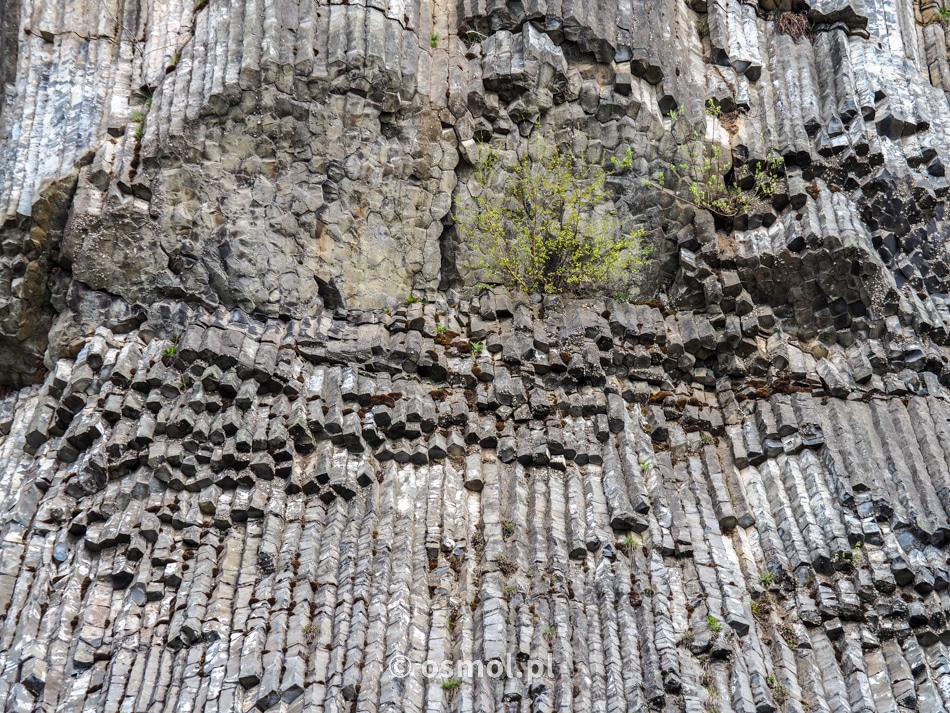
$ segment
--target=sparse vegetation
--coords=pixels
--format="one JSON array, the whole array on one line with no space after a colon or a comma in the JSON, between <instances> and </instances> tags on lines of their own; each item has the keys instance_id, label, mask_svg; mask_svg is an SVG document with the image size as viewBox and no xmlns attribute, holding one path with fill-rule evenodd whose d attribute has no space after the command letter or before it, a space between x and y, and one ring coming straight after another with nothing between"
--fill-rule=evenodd
<instances>
[{"instance_id":1,"label":"sparse vegetation","mask_svg":"<svg viewBox=\"0 0 950 713\"><path fill-rule=\"evenodd\" d=\"M445 335L448 331L448 327L444 324L440 323L436 325L436 331L438 335Z\"/></svg>"},{"instance_id":2,"label":"sparse vegetation","mask_svg":"<svg viewBox=\"0 0 950 713\"><path fill-rule=\"evenodd\" d=\"M768 571L759 576L759 581L761 585L765 587L769 587L773 584L774 578L774 572Z\"/></svg>"},{"instance_id":3,"label":"sparse vegetation","mask_svg":"<svg viewBox=\"0 0 950 713\"><path fill-rule=\"evenodd\" d=\"M515 523L511 521L504 521L502 525L503 534L509 536L514 534L516 527Z\"/></svg>"},{"instance_id":4,"label":"sparse vegetation","mask_svg":"<svg viewBox=\"0 0 950 713\"><path fill-rule=\"evenodd\" d=\"M936 14L937 22L941 23L946 29L950 24L950 7L942 6L936 9Z\"/></svg>"},{"instance_id":5,"label":"sparse vegetation","mask_svg":"<svg viewBox=\"0 0 950 713\"><path fill-rule=\"evenodd\" d=\"M144 114L140 111L133 111L130 116L130 121L136 123L141 123L144 119Z\"/></svg>"},{"instance_id":6,"label":"sparse vegetation","mask_svg":"<svg viewBox=\"0 0 950 713\"><path fill-rule=\"evenodd\" d=\"M555 625L550 625L546 627L542 632L545 637L549 639L553 639L557 632Z\"/></svg>"},{"instance_id":7,"label":"sparse vegetation","mask_svg":"<svg viewBox=\"0 0 950 713\"><path fill-rule=\"evenodd\" d=\"M466 47L470 47L476 43L488 38L487 36L476 31L469 31L462 35L462 40Z\"/></svg>"},{"instance_id":8,"label":"sparse vegetation","mask_svg":"<svg viewBox=\"0 0 950 713\"><path fill-rule=\"evenodd\" d=\"M481 342L472 342L471 345L472 352L475 354L481 354L484 348L484 344Z\"/></svg>"},{"instance_id":9,"label":"sparse vegetation","mask_svg":"<svg viewBox=\"0 0 950 713\"><path fill-rule=\"evenodd\" d=\"M652 461L648 460L643 460L639 461L640 472L645 472L649 470L653 465Z\"/></svg>"},{"instance_id":10,"label":"sparse vegetation","mask_svg":"<svg viewBox=\"0 0 950 713\"><path fill-rule=\"evenodd\" d=\"M704 17L698 17L696 20L696 30L699 37L703 39L709 36L709 29L707 19Z\"/></svg>"},{"instance_id":11,"label":"sparse vegetation","mask_svg":"<svg viewBox=\"0 0 950 713\"><path fill-rule=\"evenodd\" d=\"M790 648L794 650L797 646L793 632L790 626L786 624L780 628L780 633L782 637L785 642Z\"/></svg>"},{"instance_id":12,"label":"sparse vegetation","mask_svg":"<svg viewBox=\"0 0 950 713\"><path fill-rule=\"evenodd\" d=\"M309 623L304 625L301 630L304 635L307 642L312 643L315 639L318 632L317 626L313 623Z\"/></svg>"},{"instance_id":13,"label":"sparse vegetation","mask_svg":"<svg viewBox=\"0 0 950 713\"><path fill-rule=\"evenodd\" d=\"M788 691L786 686L781 682L777 680L773 673L768 676L768 686L772 691L775 702L780 706L784 704L788 699Z\"/></svg>"},{"instance_id":14,"label":"sparse vegetation","mask_svg":"<svg viewBox=\"0 0 950 713\"><path fill-rule=\"evenodd\" d=\"M504 576L510 576L518 570L517 566L510 558L505 555L501 555L493 561Z\"/></svg>"},{"instance_id":15,"label":"sparse vegetation","mask_svg":"<svg viewBox=\"0 0 950 713\"><path fill-rule=\"evenodd\" d=\"M715 442L713 436L707 432L702 432L700 436L700 440L703 445L713 445Z\"/></svg>"},{"instance_id":16,"label":"sparse vegetation","mask_svg":"<svg viewBox=\"0 0 950 713\"><path fill-rule=\"evenodd\" d=\"M853 569L858 567L860 563L861 553L863 546L863 542L857 541L850 551L838 551L836 554L837 560L839 564L839 568L846 569Z\"/></svg>"},{"instance_id":17,"label":"sparse vegetation","mask_svg":"<svg viewBox=\"0 0 950 713\"><path fill-rule=\"evenodd\" d=\"M796 43L807 37L812 42L814 38L813 27L809 21L806 13L802 12L785 12L780 15L776 21L775 30L776 34L782 34L790 36Z\"/></svg>"},{"instance_id":18,"label":"sparse vegetation","mask_svg":"<svg viewBox=\"0 0 950 713\"><path fill-rule=\"evenodd\" d=\"M707 618L707 623L711 632L717 633L721 632L723 629L722 623L715 617L710 614Z\"/></svg>"},{"instance_id":19,"label":"sparse vegetation","mask_svg":"<svg viewBox=\"0 0 950 713\"><path fill-rule=\"evenodd\" d=\"M622 158L618 159L615 155L610 157L611 171L616 174L624 174L632 169L634 164L634 156L632 148L628 148L626 152L622 154Z\"/></svg>"},{"instance_id":20,"label":"sparse vegetation","mask_svg":"<svg viewBox=\"0 0 950 713\"><path fill-rule=\"evenodd\" d=\"M429 42L431 48L437 48L439 45L440 37L438 33L434 32L430 34Z\"/></svg>"},{"instance_id":21,"label":"sparse vegetation","mask_svg":"<svg viewBox=\"0 0 950 713\"><path fill-rule=\"evenodd\" d=\"M462 680L459 678L451 678L441 683L442 690L447 691L453 691L457 689L461 686Z\"/></svg>"},{"instance_id":22,"label":"sparse vegetation","mask_svg":"<svg viewBox=\"0 0 950 713\"><path fill-rule=\"evenodd\" d=\"M177 350L177 345L174 344L167 347L163 350L163 357L174 358L177 354L178 348Z\"/></svg>"},{"instance_id":23,"label":"sparse vegetation","mask_svg":"<svg viewBox=\"0 0 950 713\"><path fill-rule=\"evenodd\" d=\"M408 306L419 303L424 304L426 303L426 299L423 297L414 295L412 292L409 296L404 302L404 306Z\"/></svg>"},{"instance_id":24,"label":"sparse vegetation","mask_svg":"<svg viewBox=\"0 0 950 713\"><path fill-rule=\"evenodd\" d=\"M461 231L478 250L480 257L471 267L484 271L491 279L528 293L583 293L597 291L628 279L644 262L643 231L623 232L606 184L608 173L602 166L574 156L568 151L546 145L539 140L533 142L520 158L489 149L472 176L472 202L462 209L457 217Z\"/></svg>"},{"instance_id":25,"label":"sparse vegetation","mask_svg":"<svg viewBox=\"0 0 950 713\"><path fill-rule=\"evenodd\" d=\"M646 180L646 184L673 194L681 199L724 217L731 217L749 212L758 204L771 200L778 186L784 160L778 153L771 149L765 160L753 161L743 166L734 166L731 155L725 154L721 145L715 142L709 128L704 134L694 129L680 148L679 158L670 166L670 174L664 171L659 174L656 181ZM722 116L722 108L711 99L706 104L706 116L718 122ZM672 110L669 115L674 124L685 116L682 110ZM744 182L752 185L747 190L741 186ZM730 181L725 180L727 175L732 177Z\"/></svg>"},{"instance_id":26,"label":"sparse vegetation","mask_svg":"<svg viewBox=\"0 0 950 713\"><path fill-rule=\"evenodd\" d=\"M136 128L134 135L135 139L139 140L143 138L145 132L145 128L144 123L139 123Z\"/></svg>"},{"instance_id":27,"label":"sparse vegetation","mask_svg":"<svg viewBox=\"0 0 950 713\"><path fill-rule=\"evenodd\" d=\"M449 631L452 632L457 628L461 619L461 604L458 600L452 599L449 605L446 624Z\"/></svg>"}]
</instances>

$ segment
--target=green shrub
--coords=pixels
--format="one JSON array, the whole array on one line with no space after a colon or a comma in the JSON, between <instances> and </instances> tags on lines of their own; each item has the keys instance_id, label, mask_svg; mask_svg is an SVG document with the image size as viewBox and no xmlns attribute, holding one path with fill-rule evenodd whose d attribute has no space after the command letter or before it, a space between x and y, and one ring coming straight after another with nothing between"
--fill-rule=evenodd
<instances>
[{"instance_id":1,"label":"green shrub","mask_svg":"<svg viewBox=\"0 0 950 713\"><path fill-rule=\"evenodd\" d=\"M643 230L623 235L606 183L608 174L602 166L579 159L567 152L536 141L513 165L492 149L477 167L469 184L473 200L456 218L462 233L481 253L481 261L471 266L485 271L491 279L527 293L580 293L600 290L612 283L627 279L643 264L645 253L641 245Z\"/></svg>"},{"instance_id":2,"label":"green shrub","mask_svg":"<svg viewBox=\"0 0 950 713\"><path fill-rule=\"evenodd\" d=\"M781 179L781 171L784 161L777 152L771 149L765 159L742 166L734 166L731 155L726 155L720 145L712 140L712 136L694 129L687 140L682 144L678 159L670 166L670 176L677 185L677 190L672 192L679 198L723 216L730 217L749 212L757 203L769 201L773 197ZM722 116L722 110L711 98L706 104L706 115L718 121ZM646 182L666 191L667 173L662 171L656 182ZM674 123L683 117L683 110L672 110L669 115ZM740 187L743 182L751 183L753 187L746 189ZM732 170L734 179L727 183L726 177Z\"/></svg>"}]
</instances>

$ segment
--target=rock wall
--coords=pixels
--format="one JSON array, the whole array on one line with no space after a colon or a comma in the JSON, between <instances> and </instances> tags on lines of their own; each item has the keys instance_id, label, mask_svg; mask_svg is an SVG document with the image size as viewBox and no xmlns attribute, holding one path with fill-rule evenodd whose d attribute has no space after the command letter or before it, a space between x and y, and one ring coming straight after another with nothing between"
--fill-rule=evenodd
<instances>
[{"instance_id":1,"label":"rock wall","mask_svg":"<svg viewBox=\"0 0 950 713\"><path fill-rule=\"evenodd\" d=\"M950 118L947 31L937 0L483 2L256 0L72 0L64 3L0 0L0 373L0 590L0 699L5 710L706 711L950 711L950 569L950 279L946 208ZM452 218L471 200L473 165L485 144L517 157L539 138L597 162L631 158L609 181L623 226L646 231L652 262L625 287L635 300L541 297L476 286L475 252ZM738 170L778 151L785 165L773 198L731 220L691 205L673 171L694 131L720 146ZM502 676L466 674L472 661L501 664Z\"/></svg>"},{"instance_id":2,"label":"rock wall","mask_svg":"<svg viewBox=\"0 0 950 713\"><path fill-rule=\"evenodd\" d=\"M6 397L0 414L3 510L0 653L7 710L242 710L257 709L456 710L691 710L945 710L949 590L950 395L932 370L909 371L907 351L857 352L837 346L820 360L783 335L771 314L760 307L745 324L747 336L716 330L705 317L619 302L536 300L498 290L454 306L439 302L380 313L284 322L178 306L175 317L190 325L177 343L98 331L74 360L60 360L45 383ZM426 677L427 668L460 661L507 662L505 677ZM759 345L732 378L696 365L739 352L740 338ZM528 681L527 660L551 664Z\"/></svg>"},{"instance_id":3,"label":"rock wall","mask_svg":"<svg viewBox=\"0 0 950 713\"><path fill-rule=\"evenodd\" d=\"M811 41L776 32L786 6L772 3L590 3L569 11L542 4L300 3L249 4L116 2L101 5L6 3L3 46L13 45L13 18L19 12L18 52L4 52L5 110L0 212L3 225L2 361L18 384L32 380L38 359L71 355L109 302L110 328L135 325L149 304L164 298L297 319L325 307L392 308L409 295L474 284L471 251L454 228L452 205L464 206L479 141L523 152L533 131L598 161L633 153L635 169L617 199L628 228L645 228L655 249L654 269L632 290L648 297L675 278L676 256L684 245L713 271L735 264L742 286L756 301L776 305L793 294L781 316L806 340L835 331L866 332L908 298L916 320L945 323L948 269L942 207L946 189L946 32L935 2L813 3L807 9ZM741 164L778 150L787 162L787 185L751 223L726 226L729 239L720 242L693 220L693 209L641 184L644 179L668 175L689 127L700 126ZM705 309L717 289L688 275L674 281L674 305ZM711 98L731 117L720 125L702 111ZM684 115L675 127L663 116L678 106ZM853 256L850 280L841 251ZM62 205L55 216L39 206ZM830 254L813 265L809 254Z\"/></svg>"}]
</instances>

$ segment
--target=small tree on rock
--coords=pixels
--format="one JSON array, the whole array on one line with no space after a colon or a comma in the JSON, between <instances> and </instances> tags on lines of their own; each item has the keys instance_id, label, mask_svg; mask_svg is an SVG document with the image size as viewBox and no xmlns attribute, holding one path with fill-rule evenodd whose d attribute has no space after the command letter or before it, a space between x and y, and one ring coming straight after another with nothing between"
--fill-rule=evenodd
<instances>
[{"instance_id":1,"label":"small tree on rock","mask_svg":"<svg viewBox=\"0 0 950 713\"><path fill-rule=\"evenodd\" d=\"M735 166L731 153L726 153L714 139L709 128L723 116L721 107L710 98L705 107L706 116L711 119L704 134L694 129L680 147L679 158L670 164L670 172L661 171L656 182L647 179L646 183L699 207L709 210L719 216L729 218L752 211L758 205L764 205L771 201L780 183L784 165L783 157L775 149L770 149L764 160L753 161L743 166ZM684 117L681 109L668 112L673 125ZM678 187L674 190L666 187L667 180Z\"/></svg>"},{"instance_id":2,"label":"small tree on rock","mask_svg":"<svg viewBox=\"0 0 950 713\"><path fill-rule=\"evenodd\" d=\"M602 166L575 157L566 151L536 144L519 159L506 164L501 153L489 149L468 183L473 200L456 216L462 233L480 252L480 258L473 267L483 270L491 279L527 293L539 292L553 293L602 291L612 284L630 281L631 274L641 267L646 255L641 245L643 230L624 235L607 186L608 173Z\"/></svg>"}]
</instances>

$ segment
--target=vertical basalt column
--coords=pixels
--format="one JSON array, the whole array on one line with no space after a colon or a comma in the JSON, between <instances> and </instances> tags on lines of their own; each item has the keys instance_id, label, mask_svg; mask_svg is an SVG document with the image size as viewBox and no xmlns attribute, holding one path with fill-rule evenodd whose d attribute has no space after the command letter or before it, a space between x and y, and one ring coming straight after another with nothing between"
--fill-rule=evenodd
<instances>
[{"instance_id":1,"label":"vertical basalt column","mask_svg":"<svg viewBox=\"0 0 950 713\"><path fill-rule=\"evenodd\" d=\"M15 77L19 51L18 33L20 17L20 0L3 0L0 4L0 117L2 117L7 93L7 86L13 82Z\"/></svg>"}]
</instances>

